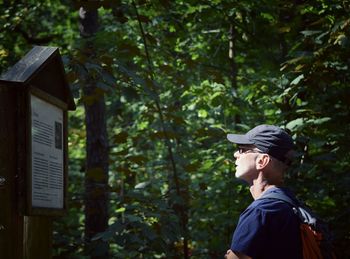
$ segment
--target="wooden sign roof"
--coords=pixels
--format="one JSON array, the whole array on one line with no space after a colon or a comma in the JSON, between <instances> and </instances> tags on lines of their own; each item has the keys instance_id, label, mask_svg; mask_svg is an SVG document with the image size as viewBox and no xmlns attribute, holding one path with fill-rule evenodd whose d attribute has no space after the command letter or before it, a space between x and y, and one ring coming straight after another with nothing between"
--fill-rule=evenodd
<instances>
[{"instance_id":1,"label":"wooden sign roof","mask_svg":"<svg viewBox=\"0 0 350 259\"><path fill-rule=\"evenodd\" d=\"M59 51L57 47L35 46L26 55L5 73L0 78L0 84L16 87L35 87L59 99L68 105L68 110L74 110L76 107L66 78L63 63Z\"/></svg>"}]
</instances>

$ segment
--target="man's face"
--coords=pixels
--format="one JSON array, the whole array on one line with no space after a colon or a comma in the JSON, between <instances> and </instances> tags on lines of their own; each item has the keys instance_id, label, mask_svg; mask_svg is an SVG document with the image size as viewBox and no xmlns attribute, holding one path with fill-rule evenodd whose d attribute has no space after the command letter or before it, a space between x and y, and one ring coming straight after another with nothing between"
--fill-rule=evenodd
<instances>
[{"instance_id":1,"label":"man's face","mask_svg":"<svg viewBox=\"0 0 350 259\"><path fill-rule=\"evenodd\" d=\"M262 152L259 152L256 148L256 147L249 145L243 145L238 147L238 150L234 153L234 157L236 158L235 166L236 164L236 170L235 177L246 181L249 183L257 176L256 161L257 155Z\"/></svg>"}]
</instances>

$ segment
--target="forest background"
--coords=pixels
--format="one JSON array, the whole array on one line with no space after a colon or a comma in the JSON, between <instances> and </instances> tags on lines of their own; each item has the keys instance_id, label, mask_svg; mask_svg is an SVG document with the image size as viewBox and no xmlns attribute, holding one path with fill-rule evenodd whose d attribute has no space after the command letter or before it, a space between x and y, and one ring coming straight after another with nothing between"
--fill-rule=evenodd
<instances>
[{"instance_id":1,"label":"forest background","mask_svg":"<svg viewBox=\"0 0 350 259\"><path fill-rule=\"evenodd\" d=\"M228 247L239 215L251 201L247 185L234 178L233 146L225 138L227 132L244 132L258 124L276 124L290 131L296 143L297 156L287 180L294 192L328 222L334 234L334 244L339 258L350 258L349 242L350 238L350 174L350 115L350 76L349 5L348 1L304 0L235 1L229 0L198 1L162 0L68 1L2 0L0 11L0 68L3 73L35 45L58 46L63 57L67 76L78 108L69 114L69 210L66 216L56 219L54 227L54 258L221 258Z\"/></svg>"}]
</instances>

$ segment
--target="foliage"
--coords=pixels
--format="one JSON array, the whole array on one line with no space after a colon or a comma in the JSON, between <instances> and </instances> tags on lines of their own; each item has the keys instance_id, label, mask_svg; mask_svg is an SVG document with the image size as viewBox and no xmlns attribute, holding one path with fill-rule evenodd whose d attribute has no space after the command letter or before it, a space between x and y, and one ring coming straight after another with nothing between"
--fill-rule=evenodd
<instances>
[{"instance_id":1,"label":"foliage","mask_svg":"<svg viewBox=\"0 0 350 259\"><path fill-rule=\"evenodd\" d=\"M1 9L0 19L9 22L2 23L1 68L6 68L22 55L33 44L14 28L16 24L42 37L52 34L59 35L46 43L60 46L66 62L67 76L79 106L78 110L70 115L70 159L69 214L55 222L54 251L57 258L87 258L83 251L83 183L85 156L85 137L82 104L90 102L104 93L108 110L108 130L110 138L110 195L111 216L109 229L94 238L111 244L111 254L118 258L182 258L186 246L192 258L217 258L223 255L230 243L231 236L239 215L251 200L246 185L234 178L233 150L224 138L228 131L245 132L248 128L261 123L277 124L290 130L297 144L298 157L287 180L300 197L331 223L339 258L348 258L350 254L347 244L350 237L348 200L350 179L347 173L349 169L349 80L349 6L343 1L246 1L132 1L84 2L90 9L99 7L100 29L93 39L95 56L91 57L81 50L87 40L78 38L76 8L70 2L48 1L41 3L31 2ZM95 96L86 98L79 95L87 73L98 82ZM234 63L228 57L230 42L234 42ZM100 247L92 245L89 254L98 254ZM41 21L36 28L29 27L33 21ZM229 35L230 28L235 28L234 35Z\"/></svg>"}]
</instances>

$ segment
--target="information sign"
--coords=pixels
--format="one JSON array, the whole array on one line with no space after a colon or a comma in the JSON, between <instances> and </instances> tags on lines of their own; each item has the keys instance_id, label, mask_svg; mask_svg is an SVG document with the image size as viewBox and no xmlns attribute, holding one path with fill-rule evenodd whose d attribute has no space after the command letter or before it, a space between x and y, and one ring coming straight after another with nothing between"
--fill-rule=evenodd
<instances>
[{"instance_id":1,"label":"information sign","mask_svg":"<svg viewBox=\"0 0 350 259\"><path fill-rule=\"evenodd\" d=\"M33 207L63 209L64 205L64 167L63 124L63 110L31 94L31 138L32 156L31 167L32 171L31 178L31 202Z\"/></svg>"}]
</instances>

